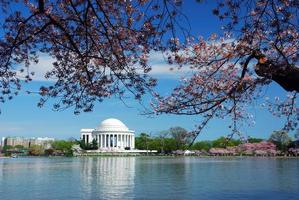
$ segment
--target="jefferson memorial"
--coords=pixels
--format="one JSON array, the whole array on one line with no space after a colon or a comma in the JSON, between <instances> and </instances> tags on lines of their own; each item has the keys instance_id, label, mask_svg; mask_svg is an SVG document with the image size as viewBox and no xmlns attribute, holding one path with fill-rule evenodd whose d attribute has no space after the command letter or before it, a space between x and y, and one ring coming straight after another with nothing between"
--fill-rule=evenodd
<instances>
[{"instance_id":1,"label":"jefferson memorial","mask_svg":"<svg viewBox=\"0 0 299 200\"><path fill-rule=\"evenodd\" d=\"M117 119L113 118L110 118L103 121L99 124L99 126L94 129L81 129L81 140L85 141L85 143L91 143L94 139L97 142L99 149L104 151L133 150L135 147L135 139L134 135L135 131L131 130L128 129L128 128L124 123Z\"/></svg>"}]
</instances>

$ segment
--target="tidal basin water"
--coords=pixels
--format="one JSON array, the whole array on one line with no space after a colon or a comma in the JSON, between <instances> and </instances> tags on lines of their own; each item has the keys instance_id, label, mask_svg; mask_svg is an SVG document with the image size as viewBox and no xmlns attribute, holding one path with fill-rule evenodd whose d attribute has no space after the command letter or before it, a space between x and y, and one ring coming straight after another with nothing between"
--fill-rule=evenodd
<instances>
[{"instance_id":1,"label":"tidal basin water","mask_svg":"<svg viewBox=\"0 0 299 200\"><path fill-rule=\"evenodd\" d=\"M58 200L81 199L85 200L108 199L257 199L299 199L299 159L259 158L206 158L188 157L172 158L150 157L85 157L83 158L32 158L0 159L0 200L24 200L29 199L40 200Z\"/></svg>"}]
</instances>

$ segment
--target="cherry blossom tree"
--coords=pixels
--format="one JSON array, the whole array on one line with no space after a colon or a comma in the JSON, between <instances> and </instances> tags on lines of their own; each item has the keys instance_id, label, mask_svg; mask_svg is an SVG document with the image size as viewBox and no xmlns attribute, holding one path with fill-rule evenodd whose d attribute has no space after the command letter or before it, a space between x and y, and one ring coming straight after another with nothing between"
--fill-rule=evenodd
<instances>
[{"instance_id":1,"label":"cherry blossom tree","mask_svg":"<svg viewBox=\"0 0 299 200\"><path fill-rule=\"evenodd\" d=\"M284 131L274 131L271 135L269 139L269 140L275 144L276 144L279 149L279 150L286 151L287 148L292 141L292 139L288 134L288 132Z\"/></svg>"},{"instance_id":2,"label":"cherry blossom tree","mask_svg":"<svg viewBox=\"0 0 299 200\"><path fill-rule=\"evenodd\" d=\"M299 118L299 109L296 101L299 90L299 70L298 66L299 56L298 50L299 46L299 4L297 0L227 0L218 2L218 6L212 11L223 23L224 34L220 36L213 34L207 39L201 38L191 38L185 43L180 42L178 38L173 39L179 50L167 53L169 63L177 65L179 69L189 67L194 73L190 76L183 79L181 84L168 96L156 95L153 105L156 113L167 113L179 115L199 115L203 117L203 121L194 132L194 140L210 120L214 118L224 118L228 116L232 118L232 133L238 133L240 123L243 119L247 122L252 120L252 115L246 111L246 107L262 97L265 87L274 82L286 91L286 98L276 97L274 101L267 97L261 106L268 108L274 115L287 118L283 130L293 130L297 127Z\"/></svg>"},{"instance_id":3,"label":"cherry blossom tree","mask_svg":"<svg viewBox=\"0 0 299 200\"><path fill-rule=\"evenodd\" d=\"M38 56L40 52L47 54L54 58L53 69L46 74L46 78L56 81L53 85L41 87L39 93L42 97L38 105L42 107L49 97L58 99L53 108L57 110L71 107L75 107L75 113L91 111L95 101L100 101L113 95L122 99L126 91L130 92L137 100L155 85L157 81L147 75L151 68L147 63L149 51L160 51L165 49L161 42L166 34L173 35L169 31L176 25L175 17L179 12L177 7L181 4L172 0L166 0L162 2L157 0L138 0L134 1L122 0L113 1L109 0L37 0L33 1L27 0L0 0L1 11L5 17L1 22L2 27L0 43L0 101L3 102L16 96L21 88L21 80L31 81L34 75L30 68L30 64L38 62ZM26 66L16 72L16 67L22 64Z\"/></svg>"},{"instance_id":4,"label":"cherry blossom tree","mask_svg":"<svg viewBox=\"0 0 299 200\"><path fill-rule=\"evenodd\" d=\"M253 116L244 109L261 96L261 92L271 83L275 82L288 93L286 98L266 99L263 106L269 109L274 115L287 118L284 130L292 130L297 126L299 112L296 100L299 89L298 49L299 45L298 17L299 5L297 0L232 0L218 1L218 6L211 11L223 22L223 33L211 35L208 39L201 37L191 37L183 23L184 15L179 8L185 1L177 0L34 0L0 0L3 15L0 45L0 102L4 102L18 94L23 81L30 82L35 73L30 70L30 64L38 62L38 56L40 52L47 54L54 58L53 69L46 74L46 78L55 80L53 85L41 87L39 93L42 97L38 105L42 106L51 97L58 101L53 105L56 110L73 107L76 113L92 111L95 102L114 96L121 98L129 91L138 101L147 91L154 94L153 108L156 114L166 113L180 115L199 115L203 117L203 121L192 134L195 140L197 136L211 119L231 116L233 133L239 134L239 122L251 120ZM157 81L147 75L151 68L148 63L149 55L152 50L163 53L170 64L179 68L191 68L193 74L184 78L179 86L167 97L151 92ZM22 63L25 67L21 69L15 68Z\"/></svg>"},{"instance_id":5,"label":"cherry blossom tree","mask_svg":"<svg viewBox=\"0 0 299 200\"><path fill-rule=\"evenodd\" d=\"M262 142L256 143L247 143L238 145L238 146L236 151L240 154L251 155L255 155L264 156L269 155L274 156L278 154L279 153L276 149L276 145L271 142L263 141Z\"/></svg>"},{"instance_id":6,"label":"cherry blossom tree","mask_svg":"<svg viewBox=\"0 0 299 200\"><path fill-rule=\"evenodd\" d=\"M187 130L181 127L173 127L168 130L169 135L171 135L173 139L174 139L176 143L177 149L183 149L186 147L184 146L190 145L191 140L192 142L192 137L190 137L190 135Z\"/></svg>"}]
</instances>

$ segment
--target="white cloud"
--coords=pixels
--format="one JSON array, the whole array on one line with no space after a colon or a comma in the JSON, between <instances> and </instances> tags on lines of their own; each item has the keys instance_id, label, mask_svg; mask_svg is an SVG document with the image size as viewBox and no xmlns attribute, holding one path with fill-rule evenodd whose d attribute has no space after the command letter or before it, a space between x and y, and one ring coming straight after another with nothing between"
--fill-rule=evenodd
<instances>
[{"instance_id":1,"label":"white cloud","mask_svg":"<svg viewBox=\"0 0 299 200\"><path fill-rule=\"evenodd\" d=\"M165 77L170 78L176 78L180 77L185 76L192 72L192 70L187 66L185 66L180 69L177 68L177 67L167 64L154 64L153 66L152 64L152 69L149 74L153 76ZM172 71L171 69L172 67Z\"/></svg>"},{"instance_id":2,"label":"white cloud","mask_svg":"<svg viewBox=\"0 0 299 200\"><path fill-rule=\"evenodd\" d=\"M55 60L51 57L45 54L40 54L39 57L39 62L35 64L31 64L29 67L29 73L34 72L34 74L32 77L33 81L53 81L53 79L46 79L45 76L47 72L52 70L53 69L53 65L52 64ZM21 67L17 67L17 74L21 79L25 79L24 76L28 74L25 72L21 73L20 70L21 69L25 67L23 66L19 66Z\"/></svg>"},{"instance_id":3,"label":"white cloud","mask_svg":"<svg viewBox=\"0 0 299 200\"><path fill-rule=\"evenodd\" d=\"M148 73L151 75L159 77L174 78L176 79L177 78L188 75L190 73L192 73L192 71L189 66L184 65L182 68L178 69L178 66L174 64L175 65L170 65L167 61L167 59L165 55L164 55L160 52L151 52L149 56L149 64L152 68L152 70Z\"/></svg>"},{"instance_id":4,"label":"white cloud","mask_svg":"<svg viewBox=\"0 0 299 200\"><path fill-rule=\"evenodd\" d=\"M172 65L168 64L167 59L167 52L164 53L164 54L158 51L151 51L149 55L149 64L152 68L152 69L149 74L153 76L167 78L172 78L176 79L179 77L186 76L190 75L193 71L190 67L185 65L180 69L175 65ZM36 74L32 77L34 81L55 81L52 79L47 79L45 78L45 74L53 69L53 65L51 64L56 60L46 54L42 54L42 52L39 56L39 62L36 64L31 64L29 68L30 72L34 72ZM216 41L209 42L214 44L219 45L223 43L229 43L236 42L234 38L227 38L229 39L225 39ZM18 70L17 74L21 77L25 74L21 74ZM170 69L173 68L173 70Z\"/></svg>"},{"instance_id":5,"label":"white cloud","mask_svg":"<svg viewBox=\"0 0 299 200\"><path fill-rule=\"evenodd\" d=\"M53 64L52 64L55 60L49 56L45 55L41 56L40 55L39 61L38 63L30 66L30 71L35 72L35 75L33 77L34 80L38 81L42 81L49 80L45 78L45 76L47 72L52 70L53 68Z\"/></svg>"},{"instance_id":6,"label":"white cloud","mask_svg":"<svg viewBox=\"0 0 299 200\"><path fill-rule=\"evenodd\" d=\"M168 64L168 63L165 56L160 52L151 52L149 56L149 64L152 68L152 69L149 74L156 77L167 78L173 78L175 79L183 76L191 72L193 71L187 66L184 66L180 69L178 69L176 65L172 65ZM53 69L53 65L52 63L56 60L54 59L48 55L44 54L40 54L39 57L39 62L36 64L31 64L29 68L29 72L34 72L34 76L32 76L33 81L55 81L52 79L46 79L45 76L47 72L52 70ZM27 74L25 73L20 73L19 69L23 68L22 67L18 67L17 69L17 73L19 77L23 78ZM173 68L173 70L170 69Z\"/></svg>"}]
</instances>

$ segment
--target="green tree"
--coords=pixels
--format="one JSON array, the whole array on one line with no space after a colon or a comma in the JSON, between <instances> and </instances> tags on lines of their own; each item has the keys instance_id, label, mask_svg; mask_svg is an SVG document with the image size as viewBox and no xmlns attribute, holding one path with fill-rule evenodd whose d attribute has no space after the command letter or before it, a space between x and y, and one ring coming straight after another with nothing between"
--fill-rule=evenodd
<instances>
[{"instance_id":1,"label":"green tree","mask_svg":"<svg viewBox=\"0 0 299 200\"><path fill-rule=\"evenodd\" d=\"M4 151L2 152L5 152L10 149L13 149L13 146L9 145L5 145L2 150Z\"/></svg>"},{"instance_id":2,"label":"green tree","mask_svg":"<svg viewBox=\"0 0 299 200\"><path fill-rule=\"evenodd\" d=\"M171 153L173 151L178 150L177 148L177 144L175 139L173 138L165 138L165 142L164 140L165 144L164 149L165 153Z\"/></svg>"},{"instance_id":3,"label":"green tree","mask_svg":"<svg viewBox=\"0 0 299 200\"><path fill-rule=\"evenodd\" d=\"M20 150L24 150L26 148L22 145L17 145L13 147L15 148L13 149Z\"/></svg>"},{"instance_id":4,"label":"green tree","mask_svg":"<svg viewBox=\"0 0 299 200\"><path fill-rule=\"evenodd\" d=\"M212 149L212 142L210 141L198 141L200 142L196 142L194 145L193 144L191 148L194 150L204 150L208 151L211 147Z\"/></svg>"},{"instance_id":5,"label":"green tree","mask_svg":"<svg viewBox=\"0 0 299 200\"><path fill-rule=\"evenodd\" d=\"M192 141L193 137L189 134L187 130L181 127L173 127L169 129L169 134L175 139L176 143L177 149L185 149L187 145L189 145Z\"/></svg>"},{"instance_id":6,"label":"green tree","mask_svg":"<svg viewBox=\"0 0 299 200\"><path fill-rule=\"evenodd\" d=\"M35 156L39 156L44 154L44 150L42 146L40 145L31 145L31 147L29 149L29 154Z\"/></svg>"},{"instance_id":7,"label":"green tree","mask_svg":"<svg viewBox=\"0 0 299 200\"><path fill-rule=\"evenodd\" d=\"M53 155L54 151L55 150L51 148L49 149L45 149L45 155L49 156L52 155Z\"/></svg>"},{"instance_id":8,"label":"green tree","mask_svg":"<svg viewBox=\"0 0 299 200\"><path fill-rule=\"evenodd\" d=\"M221 137L213 141L212 142L212 147L219 148L224 148L228 146L236 146L242 143L241 142L240 140L230 139L225 137Z\"/></svg>"},{"instance_id":9,"label":"green tree","mask_svg":"<svg viewBox=\"0 0 299 200\"><path fill-rule=\"evenodd\" d=\"M77 144L79 144L80 148L84 149L85 151L86 149L86 144L84 140L82 139L80 140L79 141L78 139Z\"/></svg>"},{"instance_id":10,"label":"green tree","mask_svg":"<svg viewBox=\"0 0 299 200\"><path fill-rule=\"evenodd\" d=\"M248 141L250 143L258 143L264 140L260 138L249 138Z\"/></svg>"},{"instance_id":11,"label":"green tree","mask_svg":"<svg viewBox=\"0 0 299 200\"><path fill-rule=\"evenodd\" d=\"M160 138L156 137L155 138L151 138L147 141L148 143L148 150L159 150L157 151L161 153L161 143Z\"/></svg>"},{"instance_id":12,"label":"green tree","mask_svg":"<svg viewBox=\"0 0 299 200\"><path fill-rule=\"evenodd\" d=\"M135 141L135 145L137 149L148 150L149 148L149 144L150 140L151 140L149 135L145 133L141 133L139 137L136 137Z\"/></svg>"},{"instance_id":13,"label":"green tree","mask_svg":"<svg viewBox=\"0 0 299 200\"><path fill-rule=\"evenodd\" d=\"M66 155L72 155L72 146L76 143L72 141L60 140L56 140L58 141L54 141L52 144L52 148L55 150L58 150L65 154Z\"/></svg>"},{"instance_id":14,"label":"green tree","mask_svg":"<svg viewBox=\"0 0 299 200\"><path fill-rule=\"evenodd\" d=\"M273 131L273 132L270 137L269 140L270 141L274 143L278 148L279 150L286 151L288 146L292 141L292 138L287 134L289 133L283 130L278 130L280 131Z\"/></svg>"},{"instance_id":15,"label":"green tree","mask_svg":"<svg viewBox=\"0 0 299 200\"><path fill-rule=\"evenodd\" d=\"M158 138L157 139L159 142L159 146L160 148L158 149L160 153L164 154L165 152L165 141L168 136L169 136L169 132L167 131L161 131L159 134Z\"/></svg>"},{"instance_id":16,"label":"green tree","mask_svg":"<svg viewBox=\"0 0 299 200\"><path fill-rule=\"evenodd\" d=\"M93 138L91 145L91 149L94 150L98 149L98 144L96 140L94 139Z\"/></svg>"}]
</instances>

